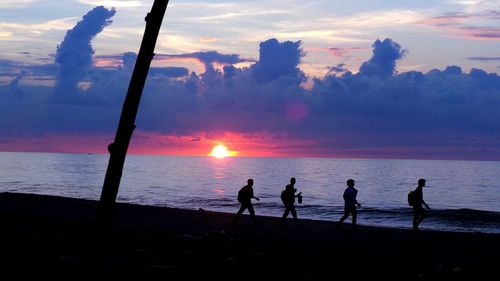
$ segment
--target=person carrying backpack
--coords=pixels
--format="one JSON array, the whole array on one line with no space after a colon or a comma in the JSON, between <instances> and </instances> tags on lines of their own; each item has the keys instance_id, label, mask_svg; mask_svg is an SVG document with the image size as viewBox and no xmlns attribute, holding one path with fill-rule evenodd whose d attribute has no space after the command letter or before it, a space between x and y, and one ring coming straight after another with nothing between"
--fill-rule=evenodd
<instances>
[{"instance_id":1,"label":"person carrying backpack","mask_svg":"<svg viewBox=\"0 0 500 281\"><path fill-rule=\"evenodd\" d=\"M424 205L427 209L431 209L423 199L423 188L426 184L426 180L424 179L419 179L417 188L409 194L409 203L413 208L414 213L413 222L413 229L418 232L418 227L423 220L426 216L422 205Z\"/></svg>"},{"instance_id":2,"label":"person carrying backpack","mask_svg":"<svg viewBox=\"0 0 500 281\"><path fill-rule=\"evenodd\" d=\"M348 186L344 192L343 196L344 202L345 200L344 209L344 214L341 218L337 224L337 229L339 229L342 224L344 220L348 218L349 214L352 214L352 230L356 229L357 212L356 205L360 207L361 207L361 203L360 205L356 199L358 191L354 186L354 179L350 179L346 181Z\"/></svg>"},{"instance_id":3,"label":"person carrying backpack","mask_svg":"<svg viewBox=\"0 0 500 281\"><path fill-rule=\"evenodd\" d=\"M298 220L296 211L295 206L295 197L297 197L300 204L302 201L302 197L301 192L296 195L294 194L297 190L294 186L296 182L296 180L293 176L290 180L290 184L286 185L285 189L282 191L281 195L281 199L285 207L285 210L281 219L280 224L281 226L284 223L290 211L292 215L295 222L297 226L301 226Z\"/></svg>"},{"instance_id":4,"label":"person carrying backpack","mask_svg":"<svg viewBox=\"0 0 500 281\"><path fill-rule=\"evenodd\" d=\"M254 184L253 179L248 179L247 181L247 185L242 187L239 191L237 199L241 204L240 208L233 218L233 223L237 223L238 219L247 208L249 212L252 220L254 224L257 224L257 221L255 215L254 209L252 204L251 199L255 199L259 201L260 199L254 196L253 185Z\"/></svg>"}]
</instances>

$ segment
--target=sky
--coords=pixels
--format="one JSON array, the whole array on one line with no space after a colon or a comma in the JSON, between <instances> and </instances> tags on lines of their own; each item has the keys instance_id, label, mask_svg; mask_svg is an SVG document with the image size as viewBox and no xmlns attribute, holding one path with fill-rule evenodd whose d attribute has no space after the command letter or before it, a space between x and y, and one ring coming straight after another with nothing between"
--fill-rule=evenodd
<instances>
[{"instance_id":1,"label":"sky","mask_svg":"<svg viewBox=\"0 0 500 281\"><path fill-rule=\"evenodd\" d=\"M130 148L131 153L183 155L207 155L215 144L223 143L238 156L323 157L442 159L500 160L500 1L465 0L461 1L360 1L356 0L304 1L172 1L167 8L136 122L137 126ZM111 1L77 0L70 1L3 0L0 6L0 151L23 151L105 153L107 145L113 140L121 109L144 30L144 18L151 7L153 0Z\"/></svg>"}]
</instances>

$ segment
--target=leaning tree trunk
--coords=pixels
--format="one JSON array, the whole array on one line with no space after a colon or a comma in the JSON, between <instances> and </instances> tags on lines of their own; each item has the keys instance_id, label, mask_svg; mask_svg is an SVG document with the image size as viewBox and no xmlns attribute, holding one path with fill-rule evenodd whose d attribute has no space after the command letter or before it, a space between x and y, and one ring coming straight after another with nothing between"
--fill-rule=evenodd
<instances>
[{"instance_id":1,"label":"leaning tree trunk","mask_svg":"<svg viewBox=\"0 0 500 281\"><path fill-rule=\"evenodd\" d=\"M127 93L123 106L118 128L115 137L114 142L109 145L108 149L110 156L98 208L98 223L102 226L111 226L113 219L114 207L121 179L124 164L128 148L135 126L135 121L142 93L153 56L158 35L165 12L168 4L168 0L155 0L151 10L145 18L146 24L145 30L140 48Z\"/></svg>"}]
</instances>

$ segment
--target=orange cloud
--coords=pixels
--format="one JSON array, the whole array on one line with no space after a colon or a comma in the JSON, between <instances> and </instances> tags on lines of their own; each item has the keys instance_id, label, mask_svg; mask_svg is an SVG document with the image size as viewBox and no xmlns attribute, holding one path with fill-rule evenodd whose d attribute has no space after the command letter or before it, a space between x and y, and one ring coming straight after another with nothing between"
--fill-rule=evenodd
<instances>
[{"instance_id":1,"label":"orange cloud","mask_svg":"<svg viewBox=\"0 0 500 281\"><path fill-rule=\"evenodd\" d=\"M203 43L212 43L218 41L218 39L214 37L206 36L204 36L199 38L199 41Z\"/></svg>"}]
</instances>

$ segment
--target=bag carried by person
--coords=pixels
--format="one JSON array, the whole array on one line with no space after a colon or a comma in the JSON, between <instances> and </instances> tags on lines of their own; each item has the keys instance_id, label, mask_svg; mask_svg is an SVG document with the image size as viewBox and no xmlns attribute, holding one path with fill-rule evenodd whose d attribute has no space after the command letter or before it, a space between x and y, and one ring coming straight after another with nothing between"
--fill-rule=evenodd
<instances>
[{"instance_id":1,"label":"bag carried by person","mask_svg":"<svg viewBox=\"0 0 500 281\"><path fill-rule=\"evenodd\" d=\"M283 203L285 204L289 203L287 201L287 195L286 190L283 190L281 193L280 197Z\"/></svg>"},{"instance_id":2,"label":"bag carried by person","mask_svg":"<svg viewBox=\"0 0 500 281\"><path fill-rule=\"evenodd\" d=\"M416 196L415 191L410 191L408 194L408 202L409 206L414 206L416 202L415 203L416 199Z\"/></svg>"},{"instance_id":3,"label":"bag carried by person","mask_svg":"<svg viewBox=\"0 0 500 281\"><path fill-rule=\"evenodd\" d=\"M237 197L237 201L241 203L242 202L245 200L245 192L244 188L241 188L238 193Z\"/></svg>"}]
</instances>

